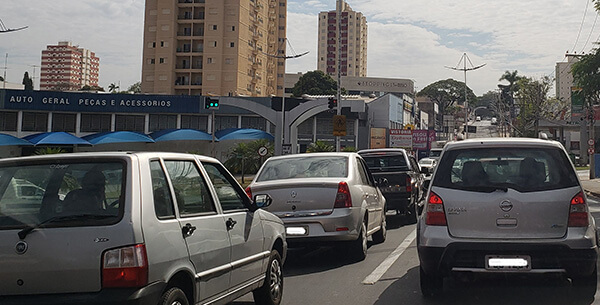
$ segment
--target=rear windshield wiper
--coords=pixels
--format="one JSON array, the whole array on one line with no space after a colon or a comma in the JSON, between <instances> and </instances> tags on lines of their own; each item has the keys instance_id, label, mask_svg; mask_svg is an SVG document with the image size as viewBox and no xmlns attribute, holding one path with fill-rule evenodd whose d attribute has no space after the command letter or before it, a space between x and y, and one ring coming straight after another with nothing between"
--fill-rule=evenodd
<instances>
[{"instance_id":1,"label":"rear windshield wiper","mask_svg":"<svg viewBox=\"0 0 600 305\"><path fill-rule=\"evenodd\" d=\"M114 217L116 216L114 215L84 214L76 214L72 215L56 216L45 220L37 224L32 226L28 226L17 233L19 237L22 241L29 233L45 224L59 222L77 220L98 219L102 219Z\"/></svg>"}]
</instances>

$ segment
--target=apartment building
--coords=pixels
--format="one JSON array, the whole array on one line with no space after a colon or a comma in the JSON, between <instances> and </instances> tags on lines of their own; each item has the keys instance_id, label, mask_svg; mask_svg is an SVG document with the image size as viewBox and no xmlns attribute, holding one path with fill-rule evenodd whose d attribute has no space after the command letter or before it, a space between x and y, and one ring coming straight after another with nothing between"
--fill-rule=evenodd
<instances>
[{"instance_id":1,"label":"apartment building","mask_svg":"<svg viewBox=\"0 0 600 305\"><path fill-rule=\"evenodd\" d=\"M42 51L40 79L40 90L69 91L79 90L84 86L98 86L99 70L99 58L92 51L72 45L72 42L64 41L54 45L48 45L46 50Z\"/></svg>"},{"instance_id":2,"label":"apartment building","mask_svg":"<svg viewBox=\"0 0 600 305\"><path fill-rule=\"evenodd\" d=\"M285 47L287 8L287 0L146 0L142 74L142 93L218 96L266 96L283 94L285 66Z\"/></svg>"},{"instance_id":3,"label":"apartment building","mask_svg":"<svg viewBox=\"0 0 600 305\"><path fill-rule=\"evenodd\" d=\"M341 1L341 41L341 46L338 47L337 12L337 8L340 4L340 2L336 1L336 11L320 12L319 16L318 37L318 59L317 68L333 77L337 77L337 72L338 66L337 55L341 56L341 75L363 77L367 76L367 23L366 18L362 13L353 11L346 1Z\"/></svg>"},{"instance_id":4,"label":"apartment building","mask_svg":"<svg viewBox=\"0 0 600 305\"><path fill-rule=\"evenodd\" d=\"M571 69L574 63L578 62L581 55L575 54L566 54L567 62L558 62L556 65L556 85L555 83L556 97L560 100L567 101L570 106L572 104L571 97L571 92L574 85L574 79L572 74ZM581 108L577 109L576 113L571 113L578 117L581 113L583 105L577 105Z\"/></svg>"}]
</instances>

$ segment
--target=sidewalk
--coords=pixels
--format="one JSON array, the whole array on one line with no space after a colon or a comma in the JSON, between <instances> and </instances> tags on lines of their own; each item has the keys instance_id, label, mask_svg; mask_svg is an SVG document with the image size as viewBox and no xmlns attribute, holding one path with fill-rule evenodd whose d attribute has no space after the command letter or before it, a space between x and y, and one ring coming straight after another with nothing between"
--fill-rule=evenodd
<instances>
[{"instance_id":1,"label":"sidewalk","mask_svg":"<svg viewBox=\"0 0 600 305\"><path fill-rule=\"evenodd\" d=\"M600 178L590 179L589 178L589 174L584 176L583 175L579 175L579 177L581 181L582 186L588 196L592 196L600 198Z\"/></svg>"}]
</instances>

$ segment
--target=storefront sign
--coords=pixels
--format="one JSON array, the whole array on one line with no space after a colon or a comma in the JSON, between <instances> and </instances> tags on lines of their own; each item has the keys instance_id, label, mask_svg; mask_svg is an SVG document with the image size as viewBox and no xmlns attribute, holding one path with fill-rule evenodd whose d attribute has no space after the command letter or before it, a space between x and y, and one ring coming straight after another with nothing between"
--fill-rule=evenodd
<instances>
[{"instance_id":1,"label":"storefront sign","mask_svg":"<svg viewBox=\"0 0 600 305\"><path fill-rule=\"evenodd\" d=\"M390 129L390 147L395 148L401 148L412 149L412 138L413 140L412 130L396 129Z\"/></svg>"},{"instance_id":2,"label":"storefront sign","mask_svg":"<svg viewBox=\"0 0 600 305\"><path fill-rule=\"evenodd\" d=\"M386 148L386 129L384 128L371 128L370 131L370 148Z\"/></svg>"}]
</instances>

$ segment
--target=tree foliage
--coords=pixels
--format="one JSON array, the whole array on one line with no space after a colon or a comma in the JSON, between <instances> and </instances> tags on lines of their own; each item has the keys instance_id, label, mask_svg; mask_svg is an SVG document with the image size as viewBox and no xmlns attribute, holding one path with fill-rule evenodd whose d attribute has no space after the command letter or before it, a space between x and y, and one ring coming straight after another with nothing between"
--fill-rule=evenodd
<instances>
[{"instance_id":1,"label":"tree foliage","mask_svg":"<svg viewBox=\"0 0 600 305\"><path fill-rule=\"evenodd\" d=\"M97 86L84 85L80 90L81 91L98 91L103 92L105 91L103 87Z\"/></svg>"},{"instance_id":2,"label":"tree foliage","mask_svg":"<svg viewBox=\"0 0 600 305\"><path fill-rule=\"evenodd\" d=\"M450 114L452 106L457 106L464 103L465 99L465 83L451 79L447 79L438 81L427 86L417 93L417 96L422 96L427 97L438 104L442 113L445 114ZM477 98L471 89L467 87L467 101L475 105Z\"/></svg>"},{"instance_id":3,"label":"tree foliage","mask_svg":"<svg viewBox=\"0 0 600 305\"><path fill-rule=\"evenodd\" d=\"M24 90L34 90L33 81L31 77L29 75L27 71L23 73L25 74L24 75L23 78L22 83L24 86Z\"/></svg>"},{"instance_id":4,"label":"tree foliage","mask_svg":"<svg viewBox=\"0 0 600 305\"><path fill-rule=\"evenodd\" d=\"M136 93L141 93L141 82L138 81L130 86L129 86L127 91L131 93L138 94Z\"/></svg>"},{"instance_id":5,"label":"tree foliage","mask_svg":"<svg viewBox=\"0 0 600 305\"><path fill-rule=\"evenodd\" d=\"M313 143L310 143L308 147L307 148L307 153L321 152L334 152L336 148L332 145L324 141L317 141Z\"/></svg>"},{"instance_id":6,"label":"tree foliage","mask_svg":"<svg viewBox=\"0 0 600 305\"><path fill-rule=\"evenodd\" d=\"M113 93L117 93L119 88L120 88L120 86L114 83L111 83L108 88L109 90L109 92Z\"/></svg>"},{"instance_id":7,"label":"tree foliage","mask_svg":"<svg viewBox=\"0 0 600 305\"><path fill-rule=\"evenodd\" d=\"M313 95L333 95L337 94L337 82L330 76L319 70L315 70L303 74L293 88L292 93L294 97L300 97L304 94ZM345 89L342 88L342 94L346 94Z\"/></svg>"},{"instance_id":8,"label":"tree foliage","mask_svg":"<svg viewBox=\"0 0 600 305\"><path fill-rule=\"evenodd\" d=\"M239 143L233 148L229 154L229 159L225 161L224 165L233 173L237 174L244 173L256 173L262 164L262 162L273 155L274 148L273 143L265 139L262 139L251 142L243 142ZM264 146L268 148L268 152L266 156L262 157L258 154L259 148Z\"/></svg>"},{"instance_id":9,"label":"tree foliage","mask_svg":"<svg viewBox=\"0 0 600 305\"><path fill-rule=\"evenodd\" d=\"M550 106L550 99L548 98L548 94L552 86L554 79L548 76L545 76L538 80L526 77L519 79L517 84L518 88L517 94L518 100L518 105L520 110L515 124L516 130L521 136L532 137L537 137L539 130L539 123L540 119L544 118L544 114Z\"/></svg>"},{"instance_id":10,"label":"tree foliage","mask_svg":"<svg viewBox=\"0 0 600 305\"><path fill-rule=\"evenodd\" d=\"M581 57L579 61L573 64L572 68L572 72L574 79L574 84L580 88L588 108L592 105L596 105L600 103L600 49L596 48L592 53L589 53ZM598 5L599 1L595 3Z\"/></svg>"}]
</instances>

